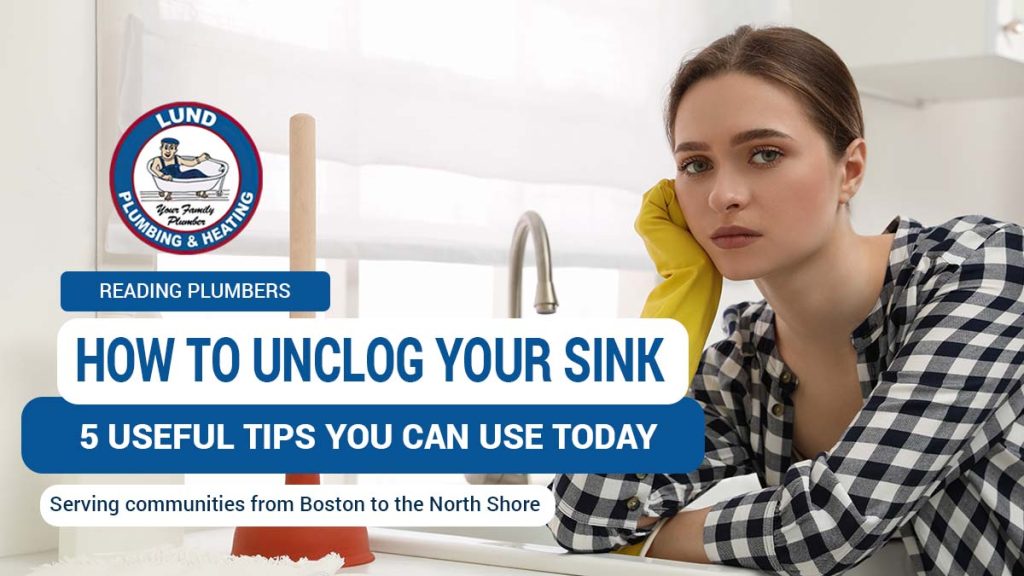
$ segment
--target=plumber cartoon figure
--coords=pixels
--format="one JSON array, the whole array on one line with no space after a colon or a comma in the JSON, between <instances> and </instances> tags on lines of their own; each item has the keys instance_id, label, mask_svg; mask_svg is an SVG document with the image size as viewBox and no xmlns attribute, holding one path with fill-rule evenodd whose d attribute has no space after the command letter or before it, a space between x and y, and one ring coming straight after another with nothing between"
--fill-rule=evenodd
<instances>
[{"instance_id":1,"label":"plumber cartoon figure","mask_svg":"<svg viewBox=\"0 0 1024 576\"><path fill-rule=\"evenodd\" d=\"M153 176L164 180L203 178L209 176L198 169L192 168L210 159L210 155L205 152L193 158L180 157L176 154L180 141L170 137L161 139L160 148L160 155L149 161L147 168ZM161 191L160 196L165 200L171 200L171 191ZM209 196L206 191L195 192L198 197L205 198ZM182 166L192 169L182 171Z\"/></svg>"}]
</instances>

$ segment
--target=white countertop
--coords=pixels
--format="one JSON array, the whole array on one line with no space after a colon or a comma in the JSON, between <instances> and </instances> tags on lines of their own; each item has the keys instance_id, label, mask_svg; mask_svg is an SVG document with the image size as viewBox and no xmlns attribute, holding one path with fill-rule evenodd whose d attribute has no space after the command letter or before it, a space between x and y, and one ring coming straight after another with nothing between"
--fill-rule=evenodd
<instances>
[{"instance_id":1,"label":"white countertop","mask_svg":"<svg viewBox=\"0 0 1024 576\"><path fill-rule=\"evenodd\" d=\"M42 552L15 556L0 557L0 576L25 576L36 566L56 561L57 555L56 549Z\"/></svg>"},{"instance_id":2,"label":"white countertop","mask_svg":"<svg viewBox=\"0 0 1024 576\"><path fill-rule=\"evenodd\" d=\"M458 536L382 528L369 528L370 545L376 559L368 564L343 569L339 574L363 574L381 576L404 576L411 574L430 576L499 576L554 575L617 576L621 574L649 574L653 576L748 576L761 573L726 566L693 564L612 554L583 555L569 553L557 547L488 540ZM184 546L208 551L229 553L234 529L222 528L190 532L185 535ZM0 576L27 576L35 566L56 560L56 551L0 559Z\"/></svg>"},{"instance_id":3,"label":"white countertop","mask_svg":"<svg viewBox=\"0 0 1024 576\"><path fill-rule=\"evenodd\" d=\"M378 551L379 538L373 538L380 529L371 529L371 547L374 551L375 560L371 563L344 569L339 574L363 574L379 576L406 576L412 574L421 575L472 576L470 575L493 576L536 574L552 574L552 573L467 563L395 554ZM233 529L213 529L186 534L185 545L211 551L230 551L233 534Z\"/></svg>"},{"instance_id":4,"label":"white countertop","mask_svg":"<svg viewBox=\"0 0 1024 576\"><path fill-rule=\"evenodd\" d=\"M344 569L341 574L361 574L385 576L430 575L463 576L499 576L532 574L541 575L552 573L513 569L504 567L474 564L375 552L375 560L368 564ZM27 576L36 566L57 561L57 554L55 550L37 553L0 558L0 576ZM216 543L224 543L229 549L231 534L229 530L220 535L211 530L209 534L200 533L189 535L187 545L206 549L217 548ZM208 538L210 545L201 541Z\"/></svg>"}]
</instances>

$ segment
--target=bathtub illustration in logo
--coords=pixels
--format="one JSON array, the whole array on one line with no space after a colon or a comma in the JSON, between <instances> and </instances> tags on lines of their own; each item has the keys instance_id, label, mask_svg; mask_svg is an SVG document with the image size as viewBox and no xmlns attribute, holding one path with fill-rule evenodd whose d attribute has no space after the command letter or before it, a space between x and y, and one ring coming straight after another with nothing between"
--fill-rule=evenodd
<instances>
[{"instance_id":1,"label":"bathtub illustration in logo","mask_svg":"<svg viewBox=\"0 0 1024 576\"><path fill-rule=\"evenodd\" d=\"M125 225L142 241L157 249L178 254L197 254L219 248L236 237L250 221L259 202L262 186L262 169L258 151L244 128L233 118L223 111L208 105L194 102L177 102L158 107L141 116L124 134L114 152L110 173L111 192L115 208Z\"/></svg>"}]
</instances>

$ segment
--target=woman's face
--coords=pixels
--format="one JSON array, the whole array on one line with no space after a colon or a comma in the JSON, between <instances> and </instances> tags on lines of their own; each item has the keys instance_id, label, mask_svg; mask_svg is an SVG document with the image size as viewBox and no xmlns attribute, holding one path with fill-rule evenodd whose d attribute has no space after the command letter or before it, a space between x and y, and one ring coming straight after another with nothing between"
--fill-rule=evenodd
<instances>
[{"instance_id":1,"label":"woman's face","mask_svg":"<svg viewBox=\"0 0 1024 576\"><path fill-rule=\"evenodd\" d=\"M675 192L692 234L725 278L736 280L761 278L799 263L825 244L840 218L839 204L852 195L842 190L843 174L841 163L833 160L828 144L812 123L799 101L784 89L748 74L731 73L699 81L689 89L680 102L673 130L676 166ZM753 230L757 236L712 239L718 227L738 226Z\"/></svg>"}]
</instances>

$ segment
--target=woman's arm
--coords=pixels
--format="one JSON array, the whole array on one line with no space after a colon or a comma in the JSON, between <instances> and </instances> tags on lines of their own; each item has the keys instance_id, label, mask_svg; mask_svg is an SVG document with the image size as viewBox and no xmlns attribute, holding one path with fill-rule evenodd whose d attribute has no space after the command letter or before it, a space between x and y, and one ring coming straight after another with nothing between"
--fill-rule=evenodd
<instances>
[{"instance_id":1,"label":"woman's arm","mask_svg":"<svg viewBox=\"0 0 1024 576\"><path fill-rule=\"evenodd\" d=\"M707 349L699 365L698 372L687 394L702 407L705 417L705 456L697 469L685 474L568 474L556 475L551 486L556 498L555 515L549 526L560 546L576 552L606 552L641 540L649 534L654 522L645 518L674 516L690 502L724 479L754 472L743 410L743 386L721 386L718 376L722 362L741 362L737 331L732 339L724 340ZM663 467L670 468L672 463L667 461Z\"/></svg>"},{"instance_id":2,"label":"woman's arm","mask_svg":"<svg viewBox=\"0 0 1024 576\"><path fill-rule=\"evenodd\" d=\"M644 194L634 228L641 237L658 273L664 280L650 292L641 313L641 318L673 318L685 326L689 342L688 364L690 381L693 379L718 308L722 289L722 276L709 257L690 232L684 216L676 199L673 180L663 179Z\"/></svg>"},{"instance_id":3,"label":"woman's arm","mask_svg":"<svg viewBox=\"0 0 1024 576\"><path fill-rule=\"evenodd\" d=\"M836 574L854 565L886 543L950 477L960 474L960 468L990 449L1007 427L1024 413L1022 382L1024 375L1024 260L1020 227L996 229L962 264L922 277L915 306L890 312L912 318L895 356L862 409L833 449L791 466L781 484L713 505L704 524L704 547L710 561L781 573Z\"/></svg>"},{"instance_id":4,"label":"woman's arm","mask_svg":"<svg viewBox=\"0 0 1024 576\"><path fill-rule=\"evenodd\" d=\"M699 509L682 511L668 521L662 528L648 550L646 557L671 559L688 562L699 563L711 563L703 547L703 528L710 506Z\"/></svg>"}]
</instances>

